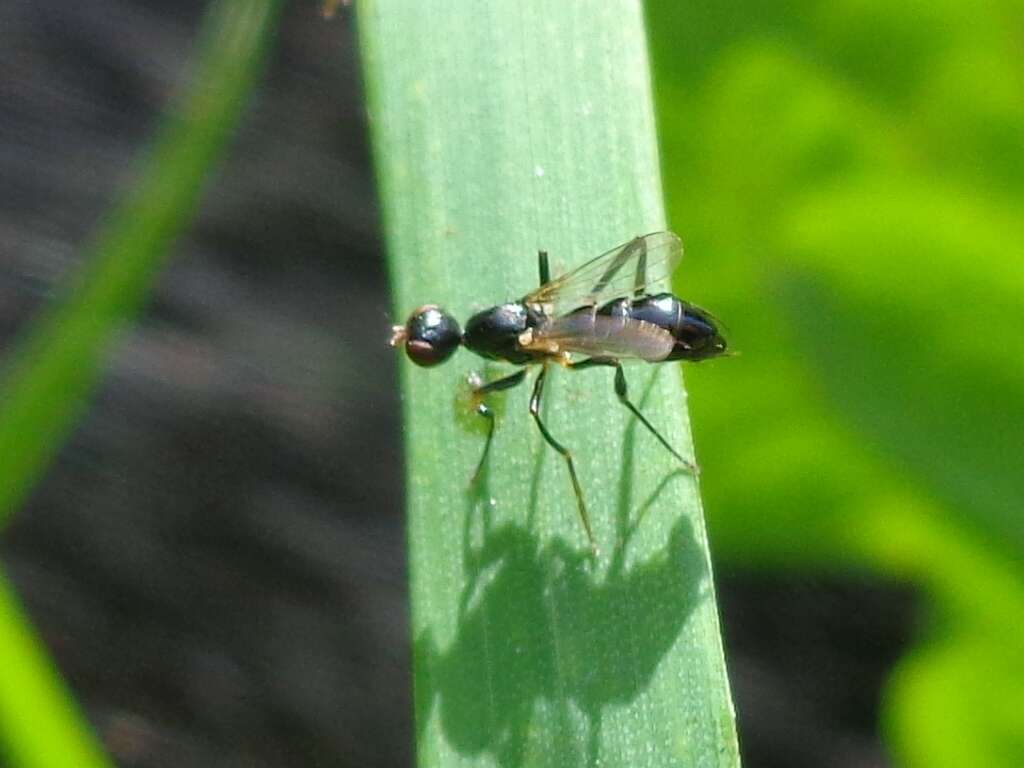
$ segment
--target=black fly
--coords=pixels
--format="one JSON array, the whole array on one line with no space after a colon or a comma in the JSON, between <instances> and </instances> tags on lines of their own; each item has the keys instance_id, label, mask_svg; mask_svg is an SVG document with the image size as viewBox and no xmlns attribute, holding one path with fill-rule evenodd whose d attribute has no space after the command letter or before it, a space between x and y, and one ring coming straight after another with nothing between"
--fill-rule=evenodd
<instances>
[{"instance_id":1,"label":"black fly","mask_svg":"<svg viewBox=\"0 0 1024 768\"><path fill-rule=\"evenodd\" d=\"M454 318L436 305L425 305L414 311L404 325L393 326L392 347L403 343L408 357L419 366L432 366L446 361L460 345L485 358L524 366L539 364L541 369L534 383L529 410L546 441L565 459L578 505L579 514L592 549L597 552L581 488L570 452L550 434L540 415L540 404L549 363L556 362L575 371L602 365L615 368L615 392L621 401L673 456L693 471L696 467L679 454L629 400L621 359L638 359L653 363L677 360L700 361L726 352L726 343L709 313L666 292L649 294L644 289L671 274L683 255L682 242L673 232L657 232L635 238L551 280L546 251L538 254L540 287L517 301L498 305L471 316L463 332ZM489 393L514 387L525 379L526 367L511 375L474 387L475 409L489 424L484 450L473 478L477 478L488 456L494 430L494 414L482 399Z\"/></svg>"}]
</instances>

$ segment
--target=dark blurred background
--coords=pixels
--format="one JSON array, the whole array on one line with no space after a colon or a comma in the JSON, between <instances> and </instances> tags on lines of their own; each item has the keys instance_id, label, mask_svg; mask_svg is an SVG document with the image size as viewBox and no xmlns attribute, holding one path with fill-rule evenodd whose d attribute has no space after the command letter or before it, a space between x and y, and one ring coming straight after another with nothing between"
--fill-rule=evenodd
<instances>
[{"instance_id":1,"label":"dark blurred background","mask_svg":"<svg viewBox=\"0 0 1024 768\"><path fill-rule=\"evenodd\" d=\"M140 319L120 337L99 391L44 480L0 537L0 558L48 648L118 764L126 766L403 766L413 761L397 390L392 352L384 345L389 309L352 15L325 22L312 1L287 4L265 74L188 231L176 244ZM895 566L865 546L837 568L835 528L803 528L799 509L841 521L863 511L809 475L878 488L876 464L895 454L901 499L911 496L913 459L872 443L869 459L834 447L839 434L861 447L859 414L843 420L844 390L831 399L826 384L786 393L780 359L796 350L802 363L817 352L759 305L820 309L806 261L758 262L761 227L778 195L776 169L789 187L815 199L815 184L840 184L893 155L845 134L892 113L913 83L899 61L876 61L890 46L918 40L905 56L930 56L954 28L927 29L869 3L845 3L840 11L873 33L893 29L897 39L844 48L843 25L824 13L713 4L683 9L651 3L652 46L673 223L705 257L690 289L729 321L744 356L692 375L691 402L705 481L719 599L745 766L865 768L892 764L893 733L909 765L918 763L899 715L886 722L884 696L893 668L925 637L932 612L920 568ZM197 0L41 4L17 0L0 5L0 179L0 351L6 352L80 261L82 244L135 178L133 160L151 137L169 100L187 83L190 48L206 4ZM798 391L815 403L781 434L765 426L773 408L760 409L729 378L776 406ZM840 74L839 101L832 102L817 73ZM1021 179L1010 171L998 183L1019 191ZM874 82L885 86L868 99L855 94ZM888 67L905 77L892 86Z\"/></svg>"},{"instance_id":2,"label":"dark blurred background","mask_svg":"<svg viewBox=\"0 0 1024 768\"><path fill-rule=\"evenodd\" d=\"M59 459L0 540L0 557L56 660L120 764L144 766L409 765L412 734L397 391L391 350L385 345L388 303L351 19L325 23L313 2L288 4L261 83L204 196L194 225L176 245L140 320L119 339L100 389ZM187 84L189 59L206 2L97 2L69 4L5 3L0 11L0 67L5 82L0 153L0 341L6 350L80 260L80 246L133 180L136 160L173 96Z\"/></svg>"}]
</instances>

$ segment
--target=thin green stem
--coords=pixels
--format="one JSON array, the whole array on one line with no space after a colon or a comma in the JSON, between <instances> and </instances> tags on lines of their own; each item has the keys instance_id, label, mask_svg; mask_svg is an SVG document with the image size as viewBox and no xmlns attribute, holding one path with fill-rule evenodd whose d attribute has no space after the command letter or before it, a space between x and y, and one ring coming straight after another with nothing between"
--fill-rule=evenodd
<instances>
[{"instance_id":1,"label":"thin green stem","mask_svg":"<svg viewBox=\"0 0 1024 768\"><path fill-rule=\"evenodd\" d=\"M102 372L108 347L118 329L142 304L175 236L186 226L210 171L238 119L259 68L278 7L276 0L238 0L214 4L202 30L190 87L178 107L170 113L142 163L138 181L86 249L81 270L69 283L62 299L49 306L29 328L8 361L7 376L0 386L0 524L11 516L44 471L82 411Z\"/></svg>"},{"instance_id":2,"label":"thin green stem","mask_svg":"<svg viewBox=\"0 0 1024 768\"><path fill-rule=\"evenodd\" d=\"M46 308L28 330L7 363L6 377L0 386L0 525L7 521L35 485L80 415L102 372L105 355L116 332L140 307L175 235L187 224L204 182L235 125L259 69L278 8L277 0L233 0L214 4L203 27L190 89L167 119L141 167L139 182L112 214L83 256L83 267L68 286L63 299ZM4 764L28 768L103 768L110 764L43 648L9 585L0 573L0 651L4 672L0 676L0 751Z\"/></svg>"}]
</instances>

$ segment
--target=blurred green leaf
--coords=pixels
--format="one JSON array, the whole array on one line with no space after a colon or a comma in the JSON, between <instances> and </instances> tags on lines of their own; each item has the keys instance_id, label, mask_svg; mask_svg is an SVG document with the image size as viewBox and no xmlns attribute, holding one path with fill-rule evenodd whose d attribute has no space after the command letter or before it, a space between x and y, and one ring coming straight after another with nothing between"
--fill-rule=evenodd
<instances>
[{"instance_id":1,"label":"blurred green leaf","mask_svg":"<svg viewBox=\"0 0 1024 768\"><path fill-rule=\"evenodd\" d=\"M872 501L866 514L848 521L851 545L865 555L865 561L903 580L913 580L927 589L934 600L934 610L928 631L983 636L1015 646L1024 642L1019 633L1012 631L1024 614L1024 582L1021 578L1019 558L995 553L984 537L964 528L956 518L945 513L945 509L914 492L880 492Z\"/></svg>"},{"instance_id":2,"label":"blurred green leaf","mask_svg":"<svg viewBox=\"0 0 1024 768\"><path fill-rule=\"evenodd\" d=\"M942 518L940 510L904 497L879 499L873 514L857 522L863 547L873 561L891 572L926 585L936 604L925 643L897 666L882 709L895 752L903 765L941 768L966 765L1017 766L1024 751L1024 638L1018 630L1024 611L1024 583L1021 579L1019 559L995 557L986 542Z\"/></svg>"},{"instance_id":3,"label":"blurred green leaf","mask_svg":"<svg viewBox=\"0 0 1024 768\"><path fill-rule=\"evenodd\" d=\"M871 567L893 578L912 579L932 597L932 621L922 627L922 645L899 669L887 700L889 733L896 752L909 765L1018 765L1024 739L1018 691L1024 686L1019 629L1024 616L1024 516L1024 362L1024 92L1018 32L1024 15L1018 2L894 4L878 0L843 0L838 3L773 4L743 13L730 4L649 3L671 219L690 247L678 291L713 308L730 326L730 339L743 356L687 371L712 539L722 562L793 568Z\"/></svg>"},{"instance_id":4,"label":"blurred green leaf","mask_svg":"<svg viewBox=\"0 0 1024 768\"><path fill-rule=\"evenodd\" d=\"M104 768L110 765L89 729L82 724L82 717L53 664L41 647L5 577L0 576L0 655L3 659L3 672L0 676L0 757L5 758L3 764L18 768Z\"/></svg>"},{"instance_id":5,"label":"blurred green leaf","mask_svg":"<svg viewBox=\"0 0 1024 768\"><path fill-rule=\"evenodd\" d=\"M788 309L804 349L816 359L822 381L847 420L929 489L989 531L993 543L1024 553L1022 441L1024 429L1024 335L1006 335L1002 329L1024 328L1024 260L1007 259L1009 253L1024 254L1024 233L1012 216L954 193L885 181L873 185L847 187L832 196L821 195L792 213L790 256L794 272Z\"/></svg>"},{"instance_id":6,"label":"blurred green leaf","mask_svg":"<svg viewBox=\"0 0 1024 768\"><path fill-rule=\"evenodd\" d=\"M1024 750L1024 688L1019 684L1024 677L1024 647L1006 643L1004 638L976 637L954 634L946 640L917 650L898 667L889 691L888 716L894 750L902 765L912 768L958 768L968 765L1019 767Z\"/></svg>"},{"instance_id":7,"label":"blurred green leaf","mask_svg":"<svg viewBox=\"0 0 1024 768\"><path fill-rule=\"evenodd\" d=\"M105 355L118 330L140 307L175 235L186 225L206 177L236 122L256 76L279 5L271 0L234 0L213 5L201 31L190 89L167 118L143 165L138 182L86 250L82 267L62 298L33 323L7 363L0 398L0 525L7 520L34 486L78 418L103 369ZM0 751L10 765L37 768L99 768L108 764L11 592L0 582L0 652L5 672L0 677Z\"/></svg>"},{"instance_id":8,"label":"blurred green leaf","mask_svg":"<svg viewBox=\"0 0 1024 768\"><path fill-rule=\"evenodd\" d=\"M841 75L865 91L885 98L891 110L919 87L930 71L954 46L957 38L977 20L977 5L956 0L909 1L894 3L883 0L840 0L816 5L813 22L815 47Z\"/></svg>"},{"instance_id":9,"label":"blurred green leaf","mask_svg":"<svg viewBox=\"0 0 1024 768\"><path fill-rule=\"evenodd\" d=\"M787 33L763 35L764 29L749 40L736 40L707 65L695 113L670 100L662 115L667 155L690 173L669 179L670 197L690 247L681 292L713 307L726 319L742 357L688 373L700 419L697 428L706 474L710 518L724 552L761 550L767 559L802 555L786 546L785 522L840 530L823 519L849 507L853 480L884 482L888 462L913 458L915 470L928 474L922 490L941 489L956 509L1014 542L1024 537L1013 510L1021 491L1013 431L1021 417L1020 335L1004 331L1021 324L1019 204L936 182L916 151L924 123L913 122L837 74ZM1000 83L992 89L995 104L1012 104L1016 86ZM758 517L772 522L770 536L749 537L749 524ZM806 558L843 547L841 539L802 553ZM984 19L971 28L971 45L986 24ZM946 40L941 51L965 50ZM933 80L922 78L921 87L934 88ZM857 439L866 429L871 443ZM763 489L751 503L749 491Z\"/></svg>"},{"instance_id":10,"label":"blurred green leaf","mask_svg":"<svg viewBox=\"0 0 1024 768\"><path fill-rule=\"evenodd\" d=\"M975 41L936 63L915 99L910 128L922 160L946 177L960 180L963 192L987 189L1006 194L1019 205L1024 189L1024 67L1007 67L1007 62L1020 55L1015 41L1000 28L997 33Z\"/></svg>"},{"instance_id":11,"label":"blurred green leaf","mask_svg":"<svg viewBox=\"0 0 1024 768\"><path fill-rule=\"evenodd\" d=\"M103 370L106 353L115 334L142 304L175 236L186 226L208 174L230 135L253 84L278 7L276 0L242 0L214 4L203 28L195 60L191 88L167 116L141 166L139 180L109 217L84 254L82 268L66 287L64 296L45 310L31 326L7 362L0 393L0 524L10 516L30 491L74 425Z\"/></svg>"}]
</instances>

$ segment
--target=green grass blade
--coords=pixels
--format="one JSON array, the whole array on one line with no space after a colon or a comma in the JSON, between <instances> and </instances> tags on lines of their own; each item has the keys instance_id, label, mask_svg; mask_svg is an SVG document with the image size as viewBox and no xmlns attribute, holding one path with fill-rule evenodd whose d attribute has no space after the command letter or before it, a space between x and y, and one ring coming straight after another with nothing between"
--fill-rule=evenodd
<instances>
[{"instance_id":1,"label":"green grass blade","mask_svg":"<svg viewBox=\"0 0 1024 768\"><path fill-rule=\"evenodd\" d=\"M544 413L551 432L574 451L602 556L590 563L564 463L542 440L527 413L527 386L497 397L500 418L490 460L478 487L467 486L483 444L483 431L455 396L470 371L484 366L462 351L438 369L401 368L407 444L408 509L418 742L420 766L735 766L738 755L697 484L616 401L610 371L552 372ZM424 302L439 302L462 320L474 309L524 294L537 283L536 251L549 250L556 273L631 237L665 227L642 13L636 0L496 3L365 0L359 6L361 40L397 319ZM687 453L691 447L681 379L675 366L639 366L627 370L632 396L671 442ZM489 379L508 370L488 365Z\"/></svg>"},{"instance_id":2,"label":"green grass blade","mask_svg":"<svg viewBox=\"0 0 1024 768\"><path fill-rule=\"evenodd\" d=\"M0 650L2 654L4 671L0 677L0 764L28 768L104 768L110 765L89 729L83 726L81 716L52 663L40 646L6 578L0 575Z\"/></svg>"},{"instance_id":3,"label":"green grass blade","mask_svg":"<svg viewBox=\"0 0 1024 768\"><path fill-rule=\"evenodd\" d=\"M174 235L187 223L205 178L236 121L258 69L279 4L273 0L234 0L216 4L204 25L190 89L177 110L169 116L142 167L139 184L113 213L85 255L82 270L62 301L48 308L30 329L7 363L6 378L0 386L0 524L7 520L34 485L76 420L102 371L104 354L113 335L140 305ZM13 593L0 575L0 653L5 671L0 676L0 753L6 765L34 768L100 768L109 764L35 635Z\"/></svg>"},{"instance_id":4,"label":"green grass blade","mask_svg":"<svg viewBox=\"0 0 1024 768\"><path fill-rule=\"evenodd\" d=\"M215 4L202 30L191 86L178 108L169 115L141 168L139 181L87 249L82 269L62 300L48 309L31 328L9 361L8 375L0 387L0 524L11 515L44 470L78 416L101 373L107 346L116 330L141 305L175 235L187 224L207 175L236 122L258 69L278 6L277 0L242 0Z\"/></svg>"}]
</instances>

